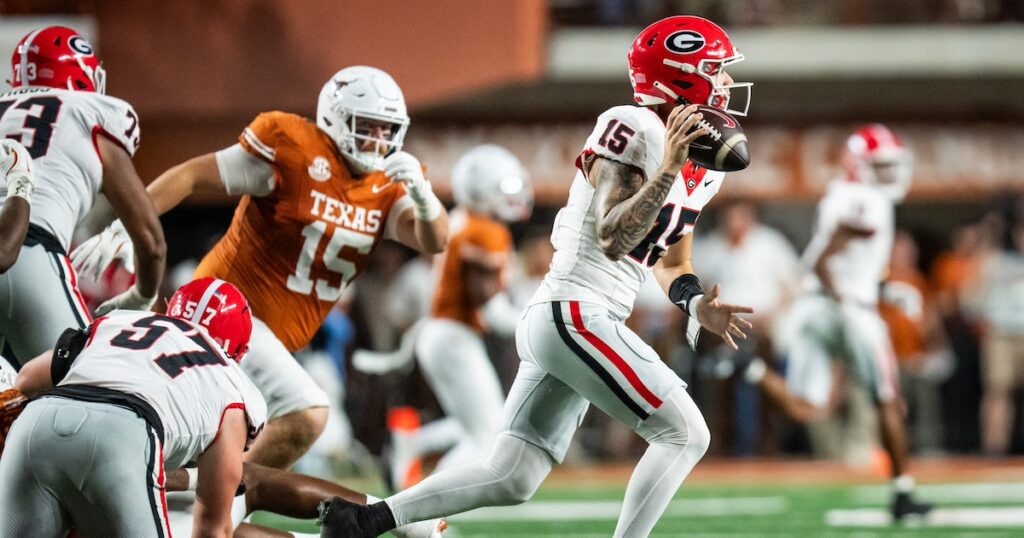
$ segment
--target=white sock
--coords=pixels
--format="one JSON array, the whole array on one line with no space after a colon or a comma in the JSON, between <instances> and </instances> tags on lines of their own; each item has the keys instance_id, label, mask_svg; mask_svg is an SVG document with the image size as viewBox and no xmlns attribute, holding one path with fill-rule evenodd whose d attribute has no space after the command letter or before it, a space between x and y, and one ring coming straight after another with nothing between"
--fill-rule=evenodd
<instances>
[{"instance_id":1,"label":"white sock","mask_svg":"<svg viewBox=\"0 0 1024 538\"><path fill-rule=\"evenodd\" d=\"M500 434L490 455L486 460L441 471L430 476L414 486L385 499L399 527L414 522L448 516L484 506L500 506L520 503L529 498L551 470L552 461L546 452L534 445L507 434Z\"/></svg>"},{"instance_id":2,"label":"white sock","mask_svg":"<svg viewBox=\"0 0 1024 538\"><path fill-rule=\"evenodd\" d=\"M703 418L692 399L683 388L679 387L673 391L663 403L637 430L650 444L634 470L627 487L622 509L614 535L618 537L648 536L686 477L707 450L711 435Z\"/></svg>"},{"instance_id":3,"label":"white sock","mask_svg":"<svg viewBox=\"0 0 1024 538\"><path fill-rule=\"evenodd\" d=\"M314 534L302 533L293 532L289 533L295 538L319 538L320 534Z\"/></svg>"},{"instance_id":4,"label":"white sock","mask_svg":"<svg viewBox=\"0 0 1024 538\"><path fill-rule=\"evenodd\" d=\"M894 491L897 493L909 493L913 491L915 484L914 478L907 474L903 474L895 478L892 481Z\"/></svg>"}]
</instances>

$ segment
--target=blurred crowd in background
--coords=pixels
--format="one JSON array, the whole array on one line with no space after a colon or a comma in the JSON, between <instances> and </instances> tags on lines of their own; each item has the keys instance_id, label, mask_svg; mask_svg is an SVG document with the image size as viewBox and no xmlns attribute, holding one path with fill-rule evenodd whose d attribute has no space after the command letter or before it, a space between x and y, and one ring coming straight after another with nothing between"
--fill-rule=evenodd
<instances>
[{"instance_id":1,"label":"blurred crowd in background","mask_svg":"<svg viewBox=\"0 0 1024 538\"><path fill-rule=\"evenodd\" d=\"M866 24L985 23L1024 20L1024 5L1015 0L901 0L899 9L891 9L893 2L886 0L845 0L839 1L793 0L552 0L554 20L558 23L572 25L599 25L603 26L644 25L648 21L679 13L701 13L724 26L755 26L821 24Z\"/></svg>"}]
</instances>

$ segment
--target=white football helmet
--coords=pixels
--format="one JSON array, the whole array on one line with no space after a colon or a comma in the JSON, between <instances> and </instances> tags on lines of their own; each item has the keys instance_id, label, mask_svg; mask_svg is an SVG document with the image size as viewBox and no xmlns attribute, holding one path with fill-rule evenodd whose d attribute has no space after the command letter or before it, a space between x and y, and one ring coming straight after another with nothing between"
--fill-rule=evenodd
<instances>
[{"instance_id":1,"label":"white football helmet","mask_svg":"<svg viewBox=\"0 0 1024 538\"><path fill-rule=\"evenodd\" d=\"M319 128L327 133L334 141L339 151L353 167L356 174L384 170L384 157L401 149L409 122L405 101L401 90L392 77L380 69L364 66L352 66L338 71L323 87L319 96L316 122ZM380 138L370 133L357 131L357 122L362 119L392 124L390 131ZM360 149L366 141L374 142L374 146L366 151Z\"/></svg>"},{"instance_id":2,"label":"white football helmet","mask_svg":"<svg viewBox=\"0 0 1024 538\"><path fill-rule=\"evenodd\" d=\"M503 147L490 144L485 144L473 148L464 154L455 165L452 172L452 189L456 204L476 212L483 213L504 222L513 222L527 219L532 212L533 200L533 189L529 175L516 156Z\"/></svg>"}]
</instances>

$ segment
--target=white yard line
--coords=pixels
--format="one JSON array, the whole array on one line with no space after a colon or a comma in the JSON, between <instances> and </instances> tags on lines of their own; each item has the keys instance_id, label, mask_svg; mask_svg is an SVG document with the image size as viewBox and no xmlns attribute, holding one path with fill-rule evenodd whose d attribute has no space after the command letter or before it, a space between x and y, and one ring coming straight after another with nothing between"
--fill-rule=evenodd
<instances>
[{"instance_id":1,"label":"white yard line","mask_svg":"<svg viewBox=\"0 0 1024 538\"><path fill-rule=\"evenodd\" d=\"M914 493L923 500L937 503L974 504L1009 503L1024 502L1024 483L1006 483L993 482L989 483L935 484L918 485ZM852 501L858 504L870 504L887 503L891 497L891 487L887 485L881 486L867 486L855 488L851 493Z\"/></svg>"},{"instance_id":2,"label":"white yard line","mask_svg":"<svg viewBox=\"0 0 1024 538\"><path fill-rule=\"evenodd\" d=\"M483 508L448 518L452 521L517 521L521 520L554 521L617 520L621 507L621 501L531 501L519 506ZM715 517L745 515L765 515L783 513L788 510L788 500L781 496L766 497L682 499L671 501L664 514L667 517Z\"/></svg>"},{"instance_id":3,"label":"white yard line","mask_svg":"<svg viewBox=\"0 0 1024 538\"><path fill-rule=\"evenodd\" d=\"M980 507L978 508L939 508L932 511L927 518L911 522L912 526L929 527L981 527L985 528L1008 527L1024 527L1024 508L1010 507L995 508L991 507ZM854 510L831 510L826 512L825 519L828 525L834 527L885 527L892 524L892 519L888 510L862 509Z\"/></svg>"}]
</instances>

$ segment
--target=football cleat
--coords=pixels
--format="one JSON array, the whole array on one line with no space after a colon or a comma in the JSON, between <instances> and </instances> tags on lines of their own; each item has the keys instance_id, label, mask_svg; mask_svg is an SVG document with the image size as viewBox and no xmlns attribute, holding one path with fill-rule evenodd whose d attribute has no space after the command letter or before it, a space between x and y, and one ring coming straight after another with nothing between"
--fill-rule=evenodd
<instances>
[{"instance_id":1,"label":"football cleat","mask_svg":"<svg viewBox=\"0 0 1024 538\"><path fill-rule=\"evenodd\" d=\"M914 500L910 493L897 493L894 497L891 509L894 522L900 522L904 521L908 518L919 517L924 517L933 510L933 505L929 503L922 503Z\"/></svg>"}]
</instances>

